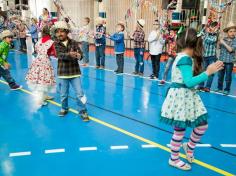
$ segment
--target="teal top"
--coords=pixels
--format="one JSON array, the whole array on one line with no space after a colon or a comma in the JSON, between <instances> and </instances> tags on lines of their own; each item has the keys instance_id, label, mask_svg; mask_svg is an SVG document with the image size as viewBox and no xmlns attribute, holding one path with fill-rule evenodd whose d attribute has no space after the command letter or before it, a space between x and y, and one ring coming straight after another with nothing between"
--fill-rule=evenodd
<instances>
[{"instance_id":1,"label":"teal top","mask_svg":"<svg viewBox=\"0 0 236 176\"><path fill-rule=\"evenodd\" d=\"M188 87L186 88L192 88L196 86L202 82L206 81L208 79L208 75L204 72L196 76L193 75L193 62L191 58L192 57L187 56L183 56L178 62L176 66L177 66L181 73L183 80L184 84Z\"/></svg>"}]
</instances>

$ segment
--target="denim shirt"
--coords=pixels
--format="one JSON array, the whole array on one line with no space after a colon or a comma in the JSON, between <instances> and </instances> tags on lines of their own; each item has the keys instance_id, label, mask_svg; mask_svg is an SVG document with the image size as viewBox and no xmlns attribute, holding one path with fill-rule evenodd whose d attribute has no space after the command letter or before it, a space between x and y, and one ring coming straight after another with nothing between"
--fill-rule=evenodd
<instances>
[{"instance_id":1,"label":"denim shirt","mask_svg":"<svg viewBox=\"0 0 236 176\"><path fill-rule=\"evenodd\" d=\"M225 46L221 44L220 47L220 60L224 62L225 63L233 63L235 61L236 53L235 54L236 50L236 38L232 39L230 39L227 37L223 39L227 45L228 45L234 50L231 52L229 52Z\"/></svg>"},{"instance_id":2,"label":"denim shirt","mask_svg":"<svg viewBox=\"0 0 236 176\"><path fill-rule=\"evenodd\" d=\"M34 39L38 38L38 29L36 25L31 25L29 31L29 32L31 35L32 39Z\"/></svg>"}]
</instances>

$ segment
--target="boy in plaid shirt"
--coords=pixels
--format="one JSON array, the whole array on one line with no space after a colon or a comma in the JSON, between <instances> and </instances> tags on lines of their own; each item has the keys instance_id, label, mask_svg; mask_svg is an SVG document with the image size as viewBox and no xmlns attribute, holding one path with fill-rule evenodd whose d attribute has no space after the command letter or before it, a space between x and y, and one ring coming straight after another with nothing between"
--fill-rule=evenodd
<instances>
[{"instance_id":1,"label":"boy in plaid shirt","mask_svg":"<svg viewBox=\"0 0 236 176\"><path fill-rule=\"evenodd\" d=\"M136 62L135 69L136 70L132 73L135 75L143 76L144 70L144 62L143 60L145 48L145 34L143 28L145 24L145 21L142 19L141 19L137 21L137 24L136 29L133 34L132 37L130 36L131 39L134 40L134 54Z\"/></svg>"},{"instance_id":2,"label":"boy in plaid shirt","mask_svg":"<svg viewBox=\"0 0 236 176\"><path fill-rule=\"evenodd\" d=\"M234 22L229 22L227 26L223 31L228 34L227 35L227 36L220 40L220 57L219 59L224 62L224 69L219 71L218 76L218 89L217 91L222 93L226 95L228 95L230 91L232 80L232 75L235 58L236 52L236 35L235 37L236 29L236 24L232 23ZM223 91L224 78L225 77L226 86L224 90Z\"/></svg>"},{"instance_id":3,"label":"boy in plaid shirt","mask_svg":"<svg viewBox=\"0 0 236 176\"><path fill-rule=\"evenodd\" d=\"M217 41L218 37L217 28L218 23L216 22L214 22L210 24L209 28L206 29L206 32L204 36L203 37L203 47L204 45L203 64L205 69L211 64L215 62L217 60L216 53ZM213 81L214 75L214 74L210 76L209 76L207 81L206 86L204 82L200 84L199 89L204 91L206 92L210 92L210 89Z\"/></svg>"}]
</instances>

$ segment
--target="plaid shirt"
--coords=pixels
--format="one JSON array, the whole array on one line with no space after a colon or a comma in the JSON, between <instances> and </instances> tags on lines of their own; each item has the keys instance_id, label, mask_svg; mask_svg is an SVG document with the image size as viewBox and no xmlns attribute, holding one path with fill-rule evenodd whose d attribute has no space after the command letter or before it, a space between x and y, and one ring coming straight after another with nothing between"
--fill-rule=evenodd
<instances>
[{"instance_id":1,"label":"plaid shirt","mask_svg":"<svg viewBox=\"0 0 236 176\"><path fill-rule=\"evenodd\" d=\"M134 47L135 48L145 48L145 39L144 41L145 37L145 34L143 30L137 30L133 33Z\"/></svg>"},{"instance_id":2,"label":"plaid shirt","mask_svg":"<svg viewBox=\"0 0 236 176\"><path fill-rule=\"evenodd\" d=\"M74 40L70 39L68 39L68 42L66 47L62 42L59 41L55 42L55 46L57 54L58 60L58 76L61 77L71 77L81 75L80 67L79 66L78 60L77 58L73 58L69 56L69 52L72 51L76 51L80 53L83 57L82 52L79 46L79 43Z\"/></svg>"},{"instance_id":3,"label":"plaid shirt","mask_svg":"<svg viewBox=\"0 0 236 176\"><path fill-rule=\"evenodd\" d=\"M206 34L203 38L204 52L204 57L216 56L217 39L217 34L213 34L207 33Z\"/></svg>"},{"instance_id":4,"label":"plaid shirt","mask_svg":"<svg viewBox=\"0 0 236 176\"><path fill-rule=\"evenodd\" d=\"M3 40L0 44L0 66L2 66L6 63L8 63L7 60L8 54L10 49L10 45L4 41Z\"/></svg>"},{"instance_id":5,"label":"plaid shirt","mask_svg":"<svg viewBox=\"0 0 236 176\"><path fill-rule=\"evenodd\" d=\"M223 39L227 45L231 47L234 50L231 53L227 50L225 46L221 44L220 47L220 60L224 62L225 63L232 63L234 62L236 58L235 59L236 55L236 38L233 39L233 40L226 37L226 38Z\"/></svg>"},{"instance_id":6,"label":"plaid shirt","mask_svg":"<svg viewBox=\"0 0 236 176\"><path fill-rule=\"evenodd\" d=\"M97 46L101 46L106 44L106 36L105 38L106 31L106 27L102 25L98 25L100 26L96 26L96 32L94 36L95 41L95 45Z\"/></svg>"}]
</instances>

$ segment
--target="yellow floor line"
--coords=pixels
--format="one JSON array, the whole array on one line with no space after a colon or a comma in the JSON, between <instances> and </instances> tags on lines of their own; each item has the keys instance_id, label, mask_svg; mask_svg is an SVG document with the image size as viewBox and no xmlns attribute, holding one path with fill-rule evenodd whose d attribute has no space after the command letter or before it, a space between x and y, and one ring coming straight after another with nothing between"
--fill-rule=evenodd
<instances>
[{"instance_id":1,"label":"yellow floor line","mask_svg":"<svg viewBox=\"0 0 236 176\"><path fill-rule=\"evenodd\" d=\"M131 137L139 140L146 143L154 146L167 152L170 152L170 149L167 147L152 141L135 134L132 133L123 129L108 123L98 119L90 116L89 118L93 121L105 126L119 132ZM236 176L233 174L228 172L211 165L196 159L193 162L199 165L215 172L225 176ZM61 107L61 104L51 100L49 100L47 101L56 106ZM33 93L29 91L22 88L21 91L28 94L33 95ZM78 111L75 110L71 108L68 110L73 113L78 114ZM186 157L184 154L180 153L180 157L186 159ZM4 81L0 80L1 83L6 84L8 84Z\"/></svg>"}]
</instances>

